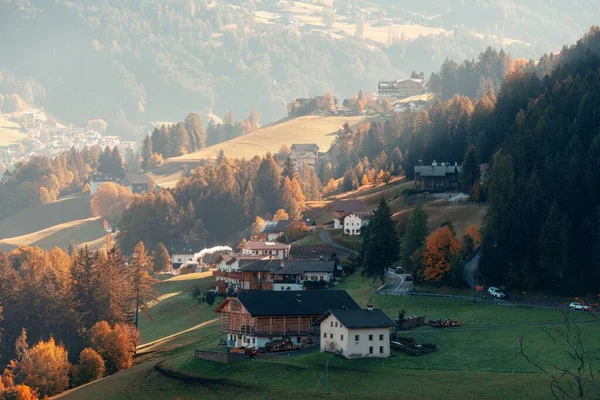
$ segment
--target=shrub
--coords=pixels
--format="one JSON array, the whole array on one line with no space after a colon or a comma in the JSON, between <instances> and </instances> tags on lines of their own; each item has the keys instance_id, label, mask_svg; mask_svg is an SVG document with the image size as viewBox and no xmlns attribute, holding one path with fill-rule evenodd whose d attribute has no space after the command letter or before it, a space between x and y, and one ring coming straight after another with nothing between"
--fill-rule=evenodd
<instances>
[{"instance_id":1,"label":"shrub","mask_svg":"<svg viewBox=\"0 0 600 400\"><path fill-rule=\"evenodd\" d=\"M90 348L86 348L80 353L78 365L73 368L72 377L72 386L79 386L94 381L103 377L106 371L104 359L97 352Z\"/></svg>"},{"instance_id":2,"label":"shrub","mask_svg":"<svg viewBox=\"0 0 600 400\"><path fill-rule=\"evenodd\" d=\"M136 349L136 346L139 342L139 332L132 326L117 324L112 329L106 321L102 321L95 324L92 328L90 339L91 347L99 353L105 361L107 374L111 374L131 366Z\"/></svg>"},{"instance_id":3,"label":"shrub","mask_svg":"<svg viewBox=\"0 0 600 400\"><path fill-rule=\"evenodd\" d=\"M202 294L202 291L199 285L195 285L192 289L192 295L195 299L196 298Z\"/></svg>"},{"instance_id":4,"label":"shrub","mask_svg":"<svg viewBox=\"0 0 600 400\"><path fill-rule=\"evenodd\" d=\"M209 291L206 295L206 300L207 304L212 305L214 304L216 297L216 295L214 291Z\"/></svg>"}]
</instances>

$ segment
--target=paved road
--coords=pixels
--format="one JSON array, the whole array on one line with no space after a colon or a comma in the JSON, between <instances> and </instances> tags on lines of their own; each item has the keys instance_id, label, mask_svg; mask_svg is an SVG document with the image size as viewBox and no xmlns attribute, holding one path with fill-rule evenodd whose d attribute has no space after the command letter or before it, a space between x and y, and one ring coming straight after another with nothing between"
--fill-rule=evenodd
<instances>
[{"instance_id":1,"label":"paved road","mask_svg":"<svg viewBox=\"0 0 600 400\"><path fill-rule=\"evenodd\" d=\"M407 292L410 288L412 284L412 281L406 281L406 274L398 274L390 269L387 274L388 278L390 279L390 283L384 288L380 291L384 293L397 294L403 294Z\"/></svg>"},{"instance_id":2,"label":"paved road","mask_svg":"<svg viewBox=\"0 0 600 400\"><path fill-rule=\"evenodd\" d=\"M481 254L479 251L472 259L465 264L464 273L465 280L469 285L473 289L476 285L474 274L475 271L478 267Z\"/></svg>"},{"instance_id":3,"label":"paved road","mask_svg":"<svg viewBox=\"0 0 600 400\"><path fill-rule=\"evenodd\" d=\"M341 252L343 252L350 255L355 257L359 255L359 252L356 251L346 247L340 245L336 243L331 239L329 230L327 229L321 229L319 233L319 236L323 242Z\"/></svg>"}]
</instances>

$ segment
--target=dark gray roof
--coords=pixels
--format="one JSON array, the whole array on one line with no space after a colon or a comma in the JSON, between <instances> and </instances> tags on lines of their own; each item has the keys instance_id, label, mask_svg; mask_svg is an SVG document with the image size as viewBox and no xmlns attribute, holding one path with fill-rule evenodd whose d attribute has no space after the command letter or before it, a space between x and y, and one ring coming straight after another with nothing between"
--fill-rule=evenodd
<instances>
[{"instance_id":1,"label":"dark gray roof","mask_svg":"<svg viewBox=\"0 0 600 400\"><path fill-rule=\"evenodd\" d=\"M351 329L369 328L392 327L396 325L388 315L381 309L368 310L364 309L335 309L330 311L321 318L321 320L325 318L330 314L332 314L342 323L344 327Z\"/></svg>"},{"instance_id":2,"label":"dark gray roof","mask_svg":"<svg viewBox=\"0 0 600 400\"><path fill-rule=\"evenodd\" d=\"M262 231L264 233L275 233L286 232L292 222L295 222L292 220L282 220L278 221L270 221L266 223Z\"/></svg>"},{"instance_id":3,"label":"dark gray roof","mask_svg":"<svg viewBox=\"0 0 600 400\"><path fill-rule=\"evenodd\" d=\"M358 200L336 200L332 205L332 210L335 212L342 213L345 215L352 213L369 213L369 212L366 206L362 201Z\"/></svg>"},{"instance_id":4,"label":"dark gray roof","mask_svg":"<svg viewBox=\"0 0 600 400\"><path fill-rule=\"evenodd\" d=\"M342 290L318 290L316 291L243 291L238 294L238 299L246 309L253 316L286 316L321 315L331 309L341 309L345 307L352 310L357 310L361 308L358 305L346 291Z\"/></svg>"},{"instance_id":5,"label":"dark gray roof","mask_svg":"<svg viewBox=\"0 0 600 400\"><path fill-rule=\"evenodd\" d=\"M139 174L128 174L123 178L121 179L120 183L125 186L130 185L140 185L149 184L151 180L147 175Z\"/></svg>"},{"instance_id":6,"label":"dark gray roof","mask_svg":"<svg viewBox=\"0 0 600 400\"><path fill-rule=\"evenodd\" d=\"M421 176L446 176L447 174L451 174L460 173L462 169L462 166L449 165L445 165L441 164L436 166L428 165L430 166L414 166L414 170L415 174L419 174Z\"/></svg>"},{"instance_id":7,"label":"dark gray roof","mask_svg":"<svg viewBox=\"0 0 600 400\"><path fill-rule=\"evenodd\" d=\"M180 240L175 240L165 243L165 246L171 255L174 254L194 254L205 248L204 247L204 242L199 240L194 241Z\"/></svg>"},{"instance_id":8,"label":"dark gray roof","mask_svg":"<svg viewBox=\"0 0 600 400\"><path fill-rule=\"evenodd\" d=\"M319 150L319 146L314 143L310 143L312 144L294 144L291 146L291 150L298 151L317 151Z\"/></svg>"},{"instance_id":9,"label":"dark gray roof","mask_svg":"<svg viewBox=\"0 0 600 400\"><path fill-rule=\"evenodd\" d=\"M294 274L299 275L310 272L326 272L330 273L334 272L336 260L327 261L323 260L240 260L239 263L241 271L248 272L271 272L277 274Z\"/></svg>"}]
</instances>

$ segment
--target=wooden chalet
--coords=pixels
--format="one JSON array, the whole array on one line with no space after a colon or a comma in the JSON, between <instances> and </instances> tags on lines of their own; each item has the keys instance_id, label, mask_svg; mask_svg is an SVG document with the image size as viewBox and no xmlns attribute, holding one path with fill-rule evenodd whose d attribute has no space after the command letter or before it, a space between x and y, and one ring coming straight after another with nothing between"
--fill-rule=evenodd
<instances>
[{"instance_id":1,"label":"wooden chalet","mask_svg":"<svg viewBox=\"0 0 600 400\"><path fill-rule=\"evenodd\" d=\"M227 334L227 339L234 347L242 347L261 348L271 341L289 338L295 343L302 343L302 337L310 336L312 324L330 309L360 309L359 305L355 302L347 292L342 290L323 290L319 291L242 291L235 297L227 297L215 310L219 315L219 329L221 333Z\"/></svg>"}]
</instances>

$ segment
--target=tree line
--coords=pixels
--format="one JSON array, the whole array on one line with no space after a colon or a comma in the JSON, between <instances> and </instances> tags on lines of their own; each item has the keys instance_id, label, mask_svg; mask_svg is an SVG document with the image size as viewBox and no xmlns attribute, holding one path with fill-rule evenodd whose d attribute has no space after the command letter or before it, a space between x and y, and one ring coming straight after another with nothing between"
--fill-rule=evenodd
<instances>
[{"instance_id":1,"label":"tree line","mask_svg":"<svg viewBox=\"0 0 600 400\"><path fill-rule=\"evenodd\" d=\"M36 247L20 247L7 254L0 251L0 334L0 361L10 362L1 379L5 388L0 385L0 393L20 385L29 386L41 396L54 395L71 386L81 384L130 366L139 338L136 328L130 324L128 314L133 314L137 303L142 311L146 309L145 304L157 296L152 286L156 281L150 274L154 264L153 259L140 242L130 258L125 257L115 248L107 254L86 248L72 249L71 255L57 247L46 251ZM91 363L97 366L91 372L86 370ZM72 369L70 363L77 361L79 355L79 364Z\"/></svg>"},{"instance_id":2,"label":"tree line","mask_svg":"<svg viewBox=\"0 0 600 400\"><path fill-rule=\"evenodd\" d=\"M126 253L131 252L136 242L141 241L149 248L155 248L159 243L174 239L207 239L213 242L229 240L235 232L243 232L260 216L270 219L279 209L283 209L292 219L300 218L306 200L318 200L321 194L321 184L316 172L312 167L305 165L298 172L289 157L282 160L269 153L263 157L255 157L250 160L231 159L222 154L217 160L207 162L202 166L187 172L174 189L135 195L122 215L118 235L119 246Z\"/></svg>"}]
</instances>

